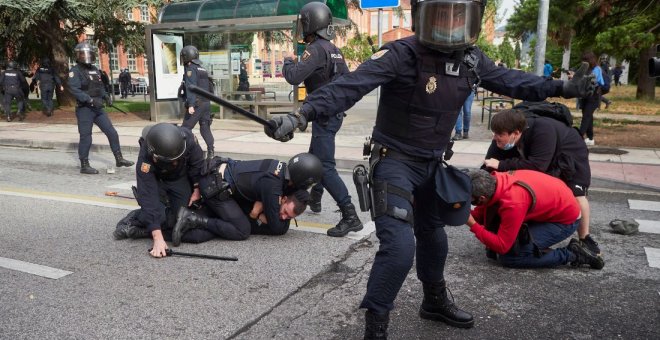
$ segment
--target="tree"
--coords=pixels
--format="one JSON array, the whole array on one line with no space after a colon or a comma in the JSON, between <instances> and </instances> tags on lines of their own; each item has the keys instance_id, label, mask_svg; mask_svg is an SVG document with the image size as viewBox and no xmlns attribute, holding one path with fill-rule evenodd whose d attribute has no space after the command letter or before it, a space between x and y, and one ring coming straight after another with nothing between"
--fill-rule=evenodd
<instances>
[{"instance_id":1,"label":"tree","mask_svg":"<svg viewBox=\"0 0 660 340\"><path fill-rule=\"evenodd\" d=\"M372 47L368 41L368 35L365 33L360 34L356 33L353 38L349 39L346 45L340 49L346 60L351 62L355 64L359 64L367 60L373 53ZM375 37L372 37L372 41L374 41Z\"/></svg>"},{"instance_id":2,"label":"tree","mask_svg":"<svg viewBox=\"0 0 660 340\"><path fill-rule=\"evenodd\" d=\"M657 0L602 0L589 7L582 18L577 24L576 45L580 46L583 50L590 49L613 56L620 60L627 59L638 59L637 75L638 77L636 99L655 100L655 79L648 77L648 58L655 55L654 45L660 40L660 24L658 20L660 16L660 7Z\"/></svg>"},{"instance_id":3,"label":"tree","mask_svg":"<svg viewBox=\"0 0 660 340\"><path fill-rule=\"evenodd\" d=\"M1 54L20 63L28 65L45 56L51 58L53 67L65 82L67 77L69 58L73 56L73 48L88 27L94 29L93 43L96 43L101 51L109 51L111 41L115 46L120 44L138 54L144 53L144 23L126 20L127 11L140 5L161 6L166 0L31 0L23 1L6 2L0 11L0 41L5 42L0 48ZM57 92L61 105L72 105L74 102L65 86L65 93Z\"/></svg>"},{"instance_id":4,"label":"tree","mask_svg":"<svg viewBox=\"0 0 660 340\"><path fill-rule=\"evenodd\" d=\"M520 68L520 64L522 56L522 51L521 47L520 40L516 40L515 48L514 50L515 62L515 66L516 68Z\"/></svg>"},{"instance_id":5,"label":"tree","mask_svg":"<svg viewBox=\"0 0 660 340\"><path fill-rule=\"evenodd\" d=\"M501 60L504 63L509 67L513 67L515 63L515 54L513 48L509 42L507 38L505 38L503 42L499 45L498 49L498 53Z\"/></svg>"}]
</instances>

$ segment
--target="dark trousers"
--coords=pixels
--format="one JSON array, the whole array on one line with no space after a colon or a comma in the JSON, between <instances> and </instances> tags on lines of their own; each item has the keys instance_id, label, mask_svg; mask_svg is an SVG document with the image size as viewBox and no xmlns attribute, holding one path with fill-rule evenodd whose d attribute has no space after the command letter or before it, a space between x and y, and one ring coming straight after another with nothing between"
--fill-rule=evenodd
<instances>
[{"instance_id":1,"label":"dark trousers","mask_svg":"<svg viewBox=\"0 0 660 340\"><path fill-rule=\"evenodd\" d=\"M4 111L6 115L10 116L12 111L11 110L11 103L14 98L17 102L17 113L22 115L25 111L25 105L23 92L17 87L10 87L5 89L3 105L4 105Z\"/></svg>"},{"instance_id":2,"label":"dark trousers","mask_svg":"<svg viewBox=\"0 0 660 340\"><path fill-rule=\"evenodd\" d=\"M336 170L335 151L335 137L343 122L344 113L340 113L329 117L326 125L318 121L312 122L312 139L310 145L309 152L319 158L323 166L323 175L321 183L318 183L311 189L322 196L324 187L328 191L339 207L346 205L351 202L351 197L348 192L346 185L339 176Z\"/></svg>"},{"instance_id":3,"label":"dark trousers","mask_svg":"<svg viewBox=\"0 0 660 340\"><path fill-rule=\"evenodd\" d=\"M200 132L207 146L207 150L214 149L214 138L212 133L210 127L212 120L210 116L210 101L199 101L195 106L195 110L194 114L190 114L186 111L183 122L182 121L182 126L188 128L192 130L199 121L200 127Z\"/></svg>"},{"instance_id":4,"label":"dark trousers","mask_svg":"<svg viewBox=\"0 0 660 340\"><path fill-rule=\"evenodd\" d=\"M444 268L448 251L448 241L442 220L437 208L433 179L438 162L410 162L385 158L375 165L374 180L382 180L414 194L415 207L406 199L391 193L387 193L387 205L414 212L414 227L407 222L388 215L379 216L375 220L376 234L380 242L379 250L376 254L367 285L367 291L359 308L366 308L378 314L383 314L393 309L393 303L416 257L417 277L424 283L440 282L444 279Z\"/></svg>"},{"instance_id":5,"label":"dark trousers","mask_svg":"<svg viewBox=\"0 0 660 340\"><path fill-rule=\"evenodd\" d=\"M161 180L158 181L158 192L161 199L159 207L160 225L164 236L167 241L171 240L171 232L176 222L176 216L180 207L184 206L188 206L189 201L192 194L192 186L187 176L183 176L177 179L169 181ZM142 225L149 225L151 220L141 209L137 219ZM182 236L182 241L187 242L187 233ZM138 203L140 202L138 197Z\"/></svg>"},{"instance_id":6,"label":"dark trousers","mask_svg":"<svg viewBox=\"0 0 660 340\"><path fill-rule=\"evenodd\" d=\"M122 98L126 98L128 95L129 90L131 86L132 85L128 82L121 82L120 84L121 90L120 88L120 93Z\"/></svg>"},{"instance_id":7,"label":"dark trousers","mask_svg":"<svg viewBox=\"0 0 660 340\"><path fill-rule=\"evenodd\" d=\"M549 249L549 247L566 239L574 233L579 225L580 221L579 219L573 223L567 225L556 223L540 223L534 222L528 223L528 228L532 241L524 245L520 245L517 254L507 254L499 256L499 260L505 267L524 268L536 268L553 267L566 264L575 257L567 248ZM542 256L538 257L535 254L535 246Z\"/></svg>"},{"instance_id":8,"label":"dark trousers","mask_svg":"<svg viewBox=\"0 0 660 340\"><path fill-rule=\"evenodd\" d=\"M581 136L585 136L590 139L593 139L593 115L595 111L600 105L600 94L595 94L591 96L586 98L582 98L581 102L582 112L582 117L579 130Z\"/></svg>"},{"instance_id":9,"label":"dark trousers","mask_svg":"<svg viewBox=\"0 0 660 340\"><path fill-rule=\"evenodd\" d=\"M210 233L212 238L218 237L230 240L244 240L248 238L250 234L250 223L248 217L234 199L220 200L215 197L205 200L205 205L210 212L207 227L204 229L200 229L195 237L199 239L204 239L204 232ZM190 232L198 230L199 229L195 229Z\"/></svg>"},{"instance_id":10,"label":"dark trousers","mask_svg":"<svg viewBox=\"0 0 660 340\"><path fill-rule=\"evenodd\" d=\"M79 155L79 159L84 160L88 159L89 152L92 144L92 128L95 123L107 137L110 144L111 150L115 153L120 151L120 146L118 134L107 115L102 108L93 108L88 106L76 107L76 113L78 129L80 136L78 151Z\"/></svg>"},{"instance_id":11,"label":"dark trousers","mask_svg":"<svg viewBox=\"0 0 660 340\"><path fill-rule=\"evenodd\" d=\"M48 86L50 87L40 87L42 103L43 105L43 110L48 112L52 111L54 107L53 100L53 90L54 90L52 86Z\"/></svg>"}]
</instances>

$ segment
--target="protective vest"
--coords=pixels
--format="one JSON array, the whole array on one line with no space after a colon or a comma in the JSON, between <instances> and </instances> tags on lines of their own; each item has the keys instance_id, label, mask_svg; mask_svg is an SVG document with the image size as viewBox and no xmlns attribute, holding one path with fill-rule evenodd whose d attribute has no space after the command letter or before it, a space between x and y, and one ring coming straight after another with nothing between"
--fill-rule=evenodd
<instances>
[{"instance_id":1,"label":"protective vest","mask_svg":"<svg viewBox=\"0 0 660 340\"><path fill-rule=\"evenodd\" d=\"M382 87L376 122L376 129L401 141L406 144L426 149L444 149L450 139L459 111L477 79L462 61L457 70L453 69L457 59L449 54L444 54L425 47L418 42L414 36L400 40L414 51L416 59L417 75L417 80L413 84L394 81Z\"/></svg>"},{"instance_id":2,"label":"protective vest","mask_svg":"<svg viewBox=\"0 0 660 340\"><path fill-rule=\"evenodd\" d=\"M203 89L210 89L210 83L209 76L207 70L203 67L195 63L196 60L193 60L189 66L186 67L195 68L197 75L197 86ZM197 100L202 100L209 101L203 97L199 96L196 96Z\"/></svg>"},{"instance_id":3,"label":"protective vest","mask_svg":"<svg viewBox=\"0 0 660 340\"><path fill-rule=\"evenodd\" d=\"M50 68L41 66L37 71L38 72L40 88L52 88L54 83L54 71Z\"/></svg>"},{"instance_id":4,"label":"protective vest","mask_svg":"<svg viewBox=\"0 0 660 340\"><path fill-rule=\"evenodd\" d=\"M20 81L19 74L20 71L16 70L6 70L4 74L4 84L5 90L9 89L11 87L20 87L21 85Z\"/></svg>"},{"instance_id":5,"label":"protective vest","mask_svg":"<svg viewBox=\"0 0 660 340\"><path fill-rule=\"evenodd\" d=\"M281 181L283 189L286 179L287 163L272 159L264 159L266 160L242 161L230 163L229 167L232 180L229 184L232 184L232 189L246 200L253 202L260 200L260 189L255 185L259 180L265 177L270 177Z\"/></svg>"},{"instance_id":6,"label":"protective vest","mask_svg":"<svg viewBox=\"0 0 660 340\"><path fill-rule=\"evenodd\" d=\"M77 70L77 76L81 77L81 90L88 94L91 98L102 98L104 94L104 85L102 81L100 71L95 67L82 67L78 65L78 66L73 68Z\"/></svg>"},{"instance_id":7,"label":"protective vest","mask_svg":"<svg viewBox=\"0 0 660 340\"><path fill-rule=\"evenodd\" d=\"M304 82L306 90L310 93L323 86L340 76L349 72L349 71L343 56L338 48L325 39L318 38L311 44L318 44L324 51L326 55L326 64L323 72L315 72L305 79Z\"/></svg>"}]
</instances>

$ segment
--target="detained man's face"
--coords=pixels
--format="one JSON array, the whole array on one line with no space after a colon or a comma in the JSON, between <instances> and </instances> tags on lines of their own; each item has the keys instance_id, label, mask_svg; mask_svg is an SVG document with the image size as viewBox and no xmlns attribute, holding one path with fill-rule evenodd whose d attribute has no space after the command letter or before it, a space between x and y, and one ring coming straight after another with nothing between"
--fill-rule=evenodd
<instances>
[{"instance_id":1,"label":"detained man's face","mask_svg":"<svg viewBox=\"0 0 660 340\"><path fill-rule=\"evenodd\" d=\"M283 196L281 200L279 215L280 213L280 219L283 220L288 220L296 217L298 215L294 213L295 205L294 201L290 200L289 200L287 196Z\"/></svg>"},{"instance_id":2,"label":"detained man's face","mask_svg":"<svg viewBox=\"0 0 660 340\"><path fill-rule=\"evenodd\" d=\"M493 139L496 143L496 144L499 149L508 150L512 148L517 144L521 134L519 131L515 131L511 133L506 132L498 133L493 133Z\"/></svg>"}]
</instances>

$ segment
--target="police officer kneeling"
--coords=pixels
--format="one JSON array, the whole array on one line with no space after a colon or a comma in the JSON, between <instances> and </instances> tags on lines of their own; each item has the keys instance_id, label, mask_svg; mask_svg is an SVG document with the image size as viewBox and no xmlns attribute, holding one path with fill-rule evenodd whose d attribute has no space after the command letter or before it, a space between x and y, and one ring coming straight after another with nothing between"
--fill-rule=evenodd
<instances>
[{"instance_id":1,"label":"police officer kneeling","mask_svg":"<svg viewBox=\"0 0 660 340\"><path fill-rule=\"evenodd\" d=\"M283 235L288 231L291 219L303 213L309 200L308 188L321 180L322 168L320 160L312 154L304 153L292 157L288 163L272 159L241 161L217 157L211 159L209 172L200 179L200 192L205 206L210 212L207 217L202 213L183 207L179 209L177 223L174 228L172 236L172 244L178 247L184 234L187 242L199 243L218 237L233 240L243 240L248 238L250 234Z\"/></svg>"},{"instance_id":2,"label":"police officer kneeling","mask_svg":"<svg viewBox=\"0 0 660 340\"><path fill-rule=\"evenodd\" d=\"M68 84L71 94L77 99L76 116L80 137L78 151L81 164L80 174L98 174L97 170L90 165L88 158L92 142L92 129L95 123L108 138L110 146L115 158L117 167L128 167L133 165L134 163L123 158L118 135L107 114L103 109L104 100L108 105L112 105L112 100L105 90L100 71L94 65L96 54L95 49L89 43L79 43L75 48L76 60L77 64L70 69Z\"/></svg>"},{"instance_id":3,"label":"police officer kneeling","mask_svg":"<svg viewBox=\"0 0 660 340\"><path fill-rule=\"evenodd\" d=\"M483 0L462 1L450 0L411 0L414 36L388 43L355 70L316 90L307 97L299 110L286 116L275 117L271 122L273 129L264 129L267 134L280 141L292 139L294 130L306 127L308 122L346 111L364 96L381 85L377 116L372 138L375 143L371 155L371 185L382 197L374 205L380 209L371 211L380 245L371 271L366 293L360 307L365 309L365 339L386 339L390 313L394 306L394 301L416 258L417 276L422 283L425 297L419 312L422 318L440 321L456 327L470 328L474 323L473 316L459 308L448 298L444 272L448 251L448 241L444 225L449 224L447 215L433 206L439 195L426 188L434 186L441 190L444 184L435 180L441 166L439 160L447 149L459 110L470 93L480 86L487 90L519 99L540 101L550 96L582 97L594 88L591 77L584 76L585 69L570 81L551 80L520 71L496 66L475 44L479 35L485 4Z\"/></svg>"}]
</instances>

